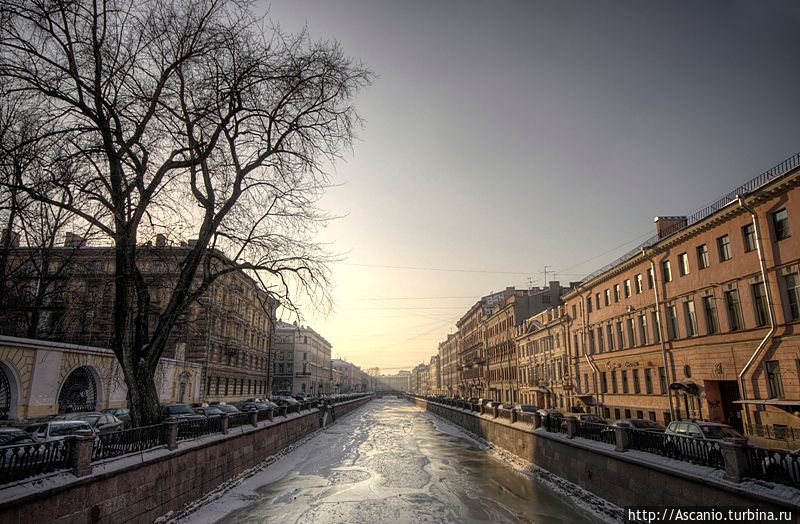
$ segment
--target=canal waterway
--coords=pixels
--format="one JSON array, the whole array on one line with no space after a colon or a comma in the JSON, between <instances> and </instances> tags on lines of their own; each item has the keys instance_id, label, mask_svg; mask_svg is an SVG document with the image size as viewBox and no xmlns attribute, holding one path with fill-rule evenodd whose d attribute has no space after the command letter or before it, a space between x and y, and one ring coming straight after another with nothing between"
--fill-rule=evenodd
<instances>
[{"instance_id":1,"label":"canal waterway","mask_svg":"<svg viewBox=\"0 0 800 524\"><path fill-rule=\"evenodd\" d=\"M572 523L597 522L595 518L581 510L574 501L553 491L536 477L524 474L451 426L402 399L377 399L321 431L242 484L187 517L184 522L260 523L265 522L296 523L385 523L500 522Z\"/></svg>"}]
</instances>

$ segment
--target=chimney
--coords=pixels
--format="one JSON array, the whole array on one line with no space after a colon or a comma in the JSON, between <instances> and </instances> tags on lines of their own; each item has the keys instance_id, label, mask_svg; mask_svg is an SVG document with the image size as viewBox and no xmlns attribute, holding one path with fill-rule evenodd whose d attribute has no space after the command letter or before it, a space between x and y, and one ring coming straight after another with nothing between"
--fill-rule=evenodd
<instances>
[{"instance_id":1,"label":"chimney","mask_svg":"<svg viewBox=\"0 0 800 524\"><path fill-rule=\"evenodd\" d=\"M157 248L162 248L166 246L166 236L160 233L156 235L156 240L155 244Z\"/></svg>"},{"instance_id":2,"label":"chimney","mask_svg":"<svg viewBox=\"0 0 800 524\"><path fill-rule=\"evenodd\" d=\"M85 239L77 234L68 231L65 235L64 247L78 248L83 246L85 243Z\"/></svg>"},{"instance_id":3,"label":"chimney","mask_svg":"<svg viewBox=\"0 0 800 524\"><path fill-rule=\"evenodd\" d=\"M683 216L661 216L655 217L654 222L656 223L656 227L659 240L667 237L683 228L687 226L687 217Z\"/></svg>"}]
</instances>

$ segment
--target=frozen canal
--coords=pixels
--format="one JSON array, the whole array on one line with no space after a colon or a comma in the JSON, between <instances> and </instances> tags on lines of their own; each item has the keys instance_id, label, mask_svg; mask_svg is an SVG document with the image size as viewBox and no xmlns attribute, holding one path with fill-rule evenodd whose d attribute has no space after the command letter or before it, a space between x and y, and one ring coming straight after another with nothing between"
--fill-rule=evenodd
<instances>
[{"instance_id":1,"label":"frozen canal","mask_svg":"<svg viewBox=\"0 0 800 524\"><path fill-rule=\"evenodd\" d=\"M453 427L436 419L404 400L378 399L338 421L212 503L200 508L182 522L252 522L311 523L315 524L349 522L365 523L476 522L593 522L567 499L555 494L537 480L521 474L470 440L456 435Z\"/></svg>"}]
</instances>

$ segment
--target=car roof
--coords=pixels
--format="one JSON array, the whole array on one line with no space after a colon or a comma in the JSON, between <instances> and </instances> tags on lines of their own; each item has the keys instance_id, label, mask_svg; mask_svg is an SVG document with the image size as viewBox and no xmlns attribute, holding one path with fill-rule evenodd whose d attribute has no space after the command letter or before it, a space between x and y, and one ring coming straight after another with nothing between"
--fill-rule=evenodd
<instances>
[{"instance_id":1,"label":"car roof","mask_svg":"<svg viewBox=\"0 0 800 524\"><path fill-rule=\"evenodd\" d=\"M25 431L20 428L6 427L2 427L4 428L0 428L0 433L6 433L21 432L25 433L23 432Z\"/></svg>"}]
</instances>

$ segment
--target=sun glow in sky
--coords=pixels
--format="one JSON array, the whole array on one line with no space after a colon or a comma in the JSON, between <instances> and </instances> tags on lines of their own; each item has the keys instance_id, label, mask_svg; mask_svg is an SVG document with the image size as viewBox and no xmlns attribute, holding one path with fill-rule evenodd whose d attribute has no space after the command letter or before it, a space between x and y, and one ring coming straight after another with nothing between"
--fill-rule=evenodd
<instances>
[{"instance_id":1,"label":"sun glow in sky","mask_svg":"<svg viewBox=\"0 0 800 524\"><path fill-rule=\"evenodd\" d=\"M546 280L574 281L607 263L654 233L653 216L691 213L800 150L800 8L796 2L455 1L347 1L278 0L257 5L286 31L297 32L306 24L312 39L338 39L347 54L366 63L379 77L356 101L365 123L352 152L334 167L332 187L322 205L339 218L320 237L346 258L333 266L334 311L324 316L307 303L303 320L333 343L334 355L389 373L428 361L457 321L480 296L512 286L542 285Z\"/></svg>"}]
</instances>

